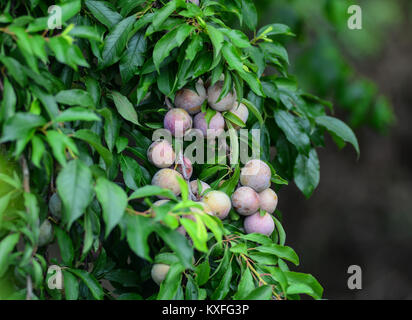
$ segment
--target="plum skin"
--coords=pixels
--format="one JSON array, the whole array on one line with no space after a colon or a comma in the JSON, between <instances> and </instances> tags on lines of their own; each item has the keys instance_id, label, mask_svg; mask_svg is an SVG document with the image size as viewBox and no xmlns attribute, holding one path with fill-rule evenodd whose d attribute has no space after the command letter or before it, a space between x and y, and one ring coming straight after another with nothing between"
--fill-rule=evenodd
<instances>
[{"instance_id":1,"label":"plum skin","mask_svg":"<svg viewBox=\"0 0 412 320\"><path fill-rule=\"evenodd\" d=\"M52 193L54 194L50 197L49 204L49 209L52 215L55 219L60 220L62 216L62 203L60 198L57 193Z\"/></svg>"},{"instance_id":2,"label":"plum skin","mask_svg":"<svg viewBox=\"0 0 412 320\"><path fill-rule=\"evenodd\" d=\"M261 209L271 214L275 212L278 202L278 197L276 193L271 189L265 189L265 190L259 193L260 205L260 209Z\"/></svg>"},{"instance_id":3,"label":"plum skin","mask_svg":"<svg viewBox=\"0 0 412 320\"><path fill-rule=\"evenodd\" d=\"M217 136L224 131L225 123L225 122L224 118L220 112L216 112L216 114L210 119L209 126L207 123L205 117L206 113L198 113L194 118L194 128L199 130L203 133L204 137L208 137L208 129L213 135Z\"/></svg>"},{"instance_id":4,"label":"plum skin","mask_svg":"<svg viewBox=\"0 0 412 320\"><path fill-rule=\"evenodd\" d=\"M200 112L202 106L207 97L206 91L204 87L202 82L199 81L196 85L197 92L193 90L185 88L180 90L176 93L175 100L175 106L182 109L186 110L190 115L194 115Z\"/></svg>"},{"instance_id":5,"label":"plum skin","mask_svg":"<svg viewBox=\"0 0 412 320\"><path fill-rule=\"evenodd\" d=\"M263 216L260 215L260 212L256 212L256 213L252 215L245 218L244 225L245 232L248 234L253 233L257 233L269 236L274 232L275 226L273 219L271 215L267 213Z\"/></svg>"},{"instance_id":6,"label":"plum skin","mask_svg":"<svg viewBox=\"0 0 412 320\"><path fill-rule=\"evenodd\" d=\"M180 195L181 192L179 183L178 182L177 177L181 177L183 179L182 175L178 172L172 169L171 169L165 168L167 169L162 169L160 170L153 176L152 181L152 185L162 187L160 188L168 189L173 192L176 196ZM158 198L163 199L167 199L163 197L161 197L163 196L158 196Z\"/></svg>"},{"instance_id":7,"label":"plum skin","mask_svg":"<svg viewBox=\"0 0 412 320\"><path fill-rule=\"evenodd\" d=\"M241 169L240 181L243 186L248 186L252 188L257 192L260 192L264 190L269 188L271 184L271 170L267 164L260 160L251 160L246 163L245 167Z\"/></svg>"},{"instance_id":8,"label":"plum skin","mask_svg":"<svg viewBox=\"0 0 412 320\"><path fill-rule=\"evenodd\" d=\"M166 277L168 272L169 272L170 266L165 264L154 264L151 270L151 276L153 280L156 284L160 286L163 281L164 281Z\"/></svg>"},{"instance_id":9,"label":"plum skin","mask_svg":"<svg viewBox=\"0 0 412 320\"><path fill-rule=\"evenodd\" d=\"M46 219L40 226L39 232L39 236L38 243L39 247L43 246L49 243L50 243L53 238L53 227L49 220Z\"/></svg>"},{"instance_id":10,"label":"plum skin","mask_svg":"<svg viewBox=\"0 0 412 320\"><path fill-rule=\"evenodd\" d=\"M164 128L170 131L174 137L183 137L187 131L191 129L193 125L193 121L191 117L187 111L183 109L179 108L176 108L169 110L165 116L164 121Z\"/></svg>"},{"instance_id":11,"label":"plum skin","mask_svg":"<svg viewBox=\"0 0 412 320\"><path fill-rule=\"evenodd\" d=\"M224 220L228 216L232 206L231 201L228 195L225 193L221 191L209 191L204 197L202 202L206 203L219 219Z\"/></svg>"},{"instance_id":12,"label":"plum skin","mask_svg":"<svg viewBox=\"0 0 412 320\"><path fill-rule=\"evenodd\" d=\"M222 91L224 81L218 81L218 82L208 88L208 102L210 107L215 110L220 112L227 111L228 111L233 108L234 104L235 104L236 98L235 89L231 92L230 92L225 96L218 102L217 102L219 98Z\"/></svg>"},{"instance_id":13,"label":"plum skin","mask_svg":"<svg viewBox=\"0 0 412 320\"><path fill-rule=\"evenodd\" d=\"M253 214L258 211L260 206L260 201L258 195L252 188L245 186L239 188L233 193L232 198L232 204L237 213L244 216L248 216Z\"/></svg>"},{"instance_id":14,"label":"plum skin","mask_svg":"<svg viewBox=\"0 0 412 320\"><path fill-rule=\"evenodd\" d=\"M152 143L147 152L147 156L149 161L158 168L165 168L170 167L174 163L175 159L175 154L172 145L168 141L164 140L159 140Z\"/></svg>"}]
</instances>

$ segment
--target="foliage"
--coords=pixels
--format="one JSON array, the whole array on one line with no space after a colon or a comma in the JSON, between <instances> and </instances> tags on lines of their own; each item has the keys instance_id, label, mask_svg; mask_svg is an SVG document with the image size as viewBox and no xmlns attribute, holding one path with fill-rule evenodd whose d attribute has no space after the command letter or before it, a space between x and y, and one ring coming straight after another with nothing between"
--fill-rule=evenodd
<instances>
[{"instance_id":1,"label":"foliage","mask_svg":"<svg viewBox=\"0 0 412 320\"><path fill-rule=\"evenodd\" d=\"M0 166L0 278L10 278L16 291L10 298L50 299L299 299L301 293L320 299L324 290L311 275L291 271L288 264L299 265L299 260L293 249L285 245L286 237L277 211L276 230L271 237L255 234L245 235L238 215L233 211L225 222L202 212L203 208L189 198L186 182L181 180L182 196L179 200L170 191L149 185L156 170L148 161L146 154L154 130L161 127L168 99L173 100L176 91L184 87L192 87L199 77L215 82L224 75L224 89L227 93L234 85L238 100L245 103L253 115L244 125L234 115L226 114L226 122L261 129L262 159L272 166L272 183L281 186L293 180L308 198L319 183L319 163L316 148L324 146L324 133L330 133L339 146L350 142L359 154L357 140L350 128L340 120L327 115L330 103L301 90L289 72L289 53L277 39L280 35L293 36L291 29L283 24L271 24L257 30L257 12L252 0L220 1L204 0L199 7L181 0L163 1L117 1L74 0L61 2L63 29L47 30L48 1L12 2L7 0L0 18L0 56L2 77L1 128L0 149L9 162ZM195 165L195 173L230 196L239 180L239 165ZM64 290L51 290L47 285L47 266L55 264L63 268ZM149 276L152 263L162 263L172 266L159 289ZM44 238L45 221L51 222L54 230L54 242ZM155 208L152 203L158 194L170 199L169 203ZM186 225L191 241L178 232L179 220ZM183 218L190 214L196 215L196 222ZM55 194L61 199L61 215ZM250 40L246 32L254 32ZM218 187L224 177L226 182Z\"/></svg>"}]
</instances>

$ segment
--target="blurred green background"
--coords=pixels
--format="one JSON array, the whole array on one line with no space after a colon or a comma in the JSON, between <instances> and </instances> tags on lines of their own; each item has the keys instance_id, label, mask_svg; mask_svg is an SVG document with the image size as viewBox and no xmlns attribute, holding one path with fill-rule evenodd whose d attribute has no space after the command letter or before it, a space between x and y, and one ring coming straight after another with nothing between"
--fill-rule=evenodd
<instances>
[{"instance_id":1,"label":"blurred green background","mask_svg":"<svg viewBox=\"0 0 412 320\"><path fill-rule=\"evenodd\" d=\"M293 185L280 191L280 209L283 214L288 237L287 243L296 249L301 258L300 270L314 274L325 287L325 299L412 299L412 196L412 133L409 122L412 118L412 0L355 0L258 0L257 4L262 25L275 22L289 24L298 37L291 40L284 39L291 56L291 71L298 76L298 81L304 88L333 101L336 116L349 122L356 132L361 146L361 156L359 160L349 147L339 151L330 139L320 152L321 170L321 182L313 197L307 201ZM349 290L347 284L349 265L359 265L363 272L363 290ZM350 30L347 26L349 15L347 11L350 4L357 4L362 8L363 30Z\"/></svg>"}]
</instances>

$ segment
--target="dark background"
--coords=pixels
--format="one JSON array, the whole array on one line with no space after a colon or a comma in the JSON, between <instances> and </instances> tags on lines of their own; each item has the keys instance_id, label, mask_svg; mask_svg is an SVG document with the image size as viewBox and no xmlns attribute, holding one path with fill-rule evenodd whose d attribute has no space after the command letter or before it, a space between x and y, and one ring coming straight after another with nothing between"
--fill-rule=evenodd
<instances>
[{"instance_id":1,"label":"dark background","mask_svg":"<svg viewBox=\"0 0 412 320\"><path fill-rule=\"evenodd\" d=\"M303 19L303 23L309 24L313 32L297 39L301 42L296 46L315 46L321 32L316 27L329 29L340 40L335 43L345 60L359 77L365 77L377 84L378 92L386 96L394 111L396 121L383 132L364 123L354 128L361 147L361 155L358 161L353 149L348 146L340 151L331 139L327 139L326 148L319 150L321 169L320 185L311 198L307 201L293 183L279 192L279 208L283 214L288 244L296 250L301 260L298 270L313 274L323 286L325 299L412 299L412 125L412 6L411 1L358 1L363 10L363 31L351 31L343 26L323 26L311 12ZM281 12L299 7L301 1L263 1L260 5L260 14L268 24L272 19L289 20ZM363 272L363 290L349 290L347 284L349 265L359 265ZM351 115L339 106L340 101L335 101L335 115L342 119L349 120ZM310 1L313 10L324 16L324 0ZM292 70L297 63L305 53L298 52L291 58ZM326 72L333 72L334 66L322 63ZM307 77L312 70L295 70ZM295 49L293 44L287 47L292 53ZM316 92L316 83L312 83Z\"/></svg>"}]
</instances>

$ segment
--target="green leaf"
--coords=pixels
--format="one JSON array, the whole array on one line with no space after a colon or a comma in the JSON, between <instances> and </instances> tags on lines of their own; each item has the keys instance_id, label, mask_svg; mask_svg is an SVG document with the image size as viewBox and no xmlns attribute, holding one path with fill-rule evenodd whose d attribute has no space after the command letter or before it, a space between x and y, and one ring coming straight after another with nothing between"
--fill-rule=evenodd
<instances>
[{"instance_id":1,"label":"green leaf","mask_svg":"<svg viewBox=\"0 0 412 320\"><path fill-rule=\"evenodd\" d=\"M131 16L121 21L121 22L116 25L112 31L107 35L104 41L104 45L102 53L102 63L101 67L104 68L109 66L119 61L122 55L123 51L126 46L129 34L132 29L133 25L135 21L135 16Z\"/></svg>"},{"instance_id":2,"label":"green leaf","mask_svg":"<svg viewBox=\"0 0 412 320\"><path fill-rule=\"evenodd\" d=\"M246 48L251 47L251 45L247 36L242 32L238 30L220 28L219 30L228 37L228 38L233 44L235 46L239 48Z\"/></svg>"},{"instance_id":3,"label":"green leaf","mask_svg":"<svg viewBox=\"0 0 412 320\"><path fill-rule=\"evenodd\" d=\"M142 169L137 161L136 161L132 158L127 156L121 155L120 158L120 165L121 171L123 174L123 179L127 187L133 190L137 190L138 188L142 183L142 175L143 177Z\"/></svg>"},{"instance_id":4,"label":"green leaf","mask_svg":"<svg viewBox=\"0 0 412 320\"><path fill-rule=\"evenodd\" d=\"M271 300L272 296L272 287L268 285L263 285L265 286L261 286L253 290L249 295L245 297L245 300Z\"/></svg>"},{"instance_id":5,"label":"green leaf","mask_svg":"<svg viewBox=\"0 0 412 320\"><path fill-rule=\"evenodd\" d=\"M294 36L295 35L291 30L289 26L282 24L277 23L273 24L267 25L258 30L257 37L265 36L280 35Z\"/></svg>"},{"instance_id":6,"label":"green leaf","mask_svg":"<svg viewBox=\"0 0 412 320\"><path fill-rule=\"evenodd\" d=\"M322 116L315 119L316 123L326 128L330 132L336 135L343 140L347 142L352 144L356 151L359 157L360 152L359 145L356 137L351 128L342 121L336 118L328 116Z\"/></svg>"},{"instance_id":7,"label":"green leaf","mask_svg":"<svg viewBox=\"0 0 412 320\"><path fill-rule=\"evenodd\" d=\"M258 20L256 7L255 6L252 0L242 0L242 15L245 23L247 27L251 30L255 30L257 25Z\"/></svg>"},{"instance_id":8,"label":"green leaf","mask_svg":"<svg viewBox=\"0 0 412 320\"><path fill-rule=\"evenodd\" d=\"M126 209L128 202L127 195L122 188L121 188L116 184L104 178L98 178L95 188L96 196L102 207L103 213L103 218L106 224L106 238L112 230L121 220Z\"/></svg>"},{"instance_id":9,"label":"green leaf","mask_svg":"<svg viewBox=\"0 0 412 320\"><path fill-rule=\"evenodd\" d=\"M279 239L279 244L283 246L285 244L286 238L286 234L284 230L282 225L278 219L272 216L273 219L275 223L276 228L278 233Z\"/></svg>"},{"instance_id":10,"label":"green leaf","mask_svg":"<svg viewBox=\"0 0 412 320\"><path fill-rule=\"evenodd\" d=\"M312 275L287 271L284 272L284 273L288 280L289 286L287 290L287 294L307 294L316 299L322 299L323 289L319 283Z\"/></svg>"},{"instance_id":11,"label":"green leaf","mask_svg":"<svg viewBox=\"0 0 412 320\"><path fill-rule=\"evenodd\" d=\"M222 52L225 59L231 68L240 72L244 72L243 63L241 58L241 54L231 43L225 42L222 49Z\"/></svg>"},{"instance_id":12,"label":"green leaf","mask_svg":"<svg viewBox=\"0 0 412 320\"><path fill-rule=\"evenodd\" d=\"M299 189L303 192L306 197L310 197L318 185L320 180L320 166L318 157L317 153L315 149L311 149L308 156L301 154L300 153L296 159L294 170L294 180Z\"/></svg>"},{"instance_id":13,"label":"green leaf","mask_svg":"<svg viewBox=\"0 0 412 320\"><path fill-rule=\"evenodd\" d=\"M60 255L64 264L67 266L71 266L73 262L74 258L74 249L72 241L69 235L65 231L60 228L56 226L55 228L55 232L60 251Z\"/></svg>"},{"instance_id":14,"label":"green leaf","mask_svg":"<svg viewBox=\"0 0 412 320\"><path fill-rule=\"evenodd\" d=\"M76 277L71 273L65 270L62 270L63 277L64 281L64 285L65 295L66 300L77 300L79 295L79 283Z\"/></svg>"},{"instance_id":15,"label":"green leaf","mask_svg":"<svg viewBox=\"0 0 412 320\"><path fill-rule=\"evenodd\" d=\"M149 244L147 240L149 236L154 230L154 223L152 219L141 216L135 215L137 216L126 215L127 235L127 241L130 247L136 255L151 262L152 260L149 254Z\"/></svg>"},{"instance_id":16,"label":"green leaf","mask_svg":"<svg viewBox=\"0 0 412 320\"><path fill-rule=\"evenodd\" d=\"M234 295L234 299L237 300L244 300L250 293L255 287L251 272L250 272L249 268L245 268L241 276L241 279L238 286L236 294Z\"/></svg>"},{"instance_id":17,"label":"green leaf","mask_svg":"<svg viewBox=\"0 0 412 320\"><path fill-rule=\"evenodd\" d=\"M0 143L22 139L25 139L33 129L43 126L47 122L43 117L33 114L29 113L25 113L19 112L10 118L5 121L3 128L3 134L0 140Z\"/></svg>"},{"instance_id":18,"label":"green leaf","mask_svg":"<svg viewBox=\"0 0 412 320\"><path fill-rule=\"evenodd\" d=\"M96 19L107 27L107 28L112 29L121 21L123 17L116 11L112 10L112 6L110 3L103 1L96 1L86 0L85 3L88 8L93 15Z\"/></svg>"},{"instance_id":19,"label":"green leaf","mask_svg":"<svg viewBox=\"0 0 412 320\"><path fill-rule=\"evenodd\" d=\"M0 121L8 119L14 115L15 113L16 101L17 101L15 92L13 88L13 87L6 76L4 79L3 99L1 103L0 117Z\"/></svg>"},{"instance_id":20,"label":"green leaf","mask_svg":"<svg viewBox=\"0 0 412 320\"><path fill-rule=\"evenodd\" d=\"M56 96L56 100L59 104L60 103L73 106L94 107L94 103L93 99L90 94L86 91L79 89L70 89L72 90L68 90L60 91Z\"/></svg>"},{"instance_id":21,"label":"green leaf","mask_svg":"<svg viewBox=\"0 0 412 320\"><path fill-rule=\"evenodd\" d=\"M157 300L172 300L175 296L177 292L181 282L182 278L182 273L185 269L180 263L176 263L176 264L171 265L166 277L164 281L161 283L159 292L157 298Z\"/></svg>"},{"instance_id":22,"label":"green leaf","mask_svg":"<svg viewBox=\"0 0 412 320\"><path fill-rule=\"evenodd\" d=\"M64 208L64 219L69 228L75 220L82 216L91 200L93 195L92 176L90 169L80 160L72 160L62 169L57 178L57 189Z\"/></svg>"},{"instance_id":23,"label":"green leaf","mask_svg":"<svg viewBox=\"0 0 412 320\"><path fill-rule=\"evenodd\" d=\"M214 292L211 297L211 300L223 300L227 295L229 293L231 280L233 275L231 263L229 263L228 267L225 272L218 286Z\"/></svg>"},{"instance_id":24,"label":"green leaf","mask_svg":"<svg viewBox=\"0 0 412 320\"><path fill-rule=\"evenodd\" d=\"M256 247L256 250L260 252L273 254L274 255L278 257L289 261L295 264L295 265L299 265L299 259L297 255L293 249L289 247L275 244L265 245Z\"/></svg>"},{"instance_id":25,"label":"green leaf","mask_svg":"<svg viewBox=\"0 0 412 320\"><path fill-rule=\"evenodd\" d=\"M154 48L153 53L153 61L157 71L160 72L160 65L163 61L170 53L175 47L180 47L195 27L186 24L182 24L182 25L176 28L165 35L157 42Z\"/></svg>"},{"instance_id":26,"label":"green leaf","mask_svg":"<svg viewBox=\"0 0 412 320\"><path fill-rule=\"evenodd\" d=\"M100 119L94 112L84 108L80 107L73 107L68 109L67 109L54 119L54 122L61 122L80 121L100 121Z\"/></svg>"},{"instance_id":27,"label":"green leaf","mask_svg":"<svg viewBox=\"0 0 412 320\"><path fill-rule=\"evenodd\" d=\"M181 1L175 0L171 0L173 1L170 1L164 6L161 9L157 10L153 17L153 19L152 23L155 30L157 30L166 20L177 8L180 5Z\"/></svg>"},{"instance_id":28,"label":"green leaf","mask_svg":"<svg viewBox=\"0 0 412 320\"><path fill-rule=\"evenodd\" d=\"M202 37L195 35L197 36L193 36L192 39L187 48L186 51L185 59L191 61L193 61L197 54L203 47L203 42Z\"/></svg>"},{"instance_id":29,"label":"green leaf","mask_svg":"<svg viewBox=\"0 0 412 320\"><path fill-rule=\"evenodd\" d=\"M10 255L19 240L19 236L18 232L13 234L9 235L3 239L0 243L0 279L5 274L8 269L9 266L11 261L11 257Z\"/></svg>"},{"instance_id":30,"label":"green leaf","mask_svg":"<svg viewBox=\"0 0 412 320\"><path fill-rule=\"evenodd\" d=\"M100 284L93 275L84 270L72 269L66 269L81 279L83 282L89 289L91 293L96 300L103 300L104 294L103 288L102 288Z\"/></svg>"},{"instance_id":31,"label":"green leaf","mask_svg":"<svg viewBox=\"0 0 412 320\"><path fill-rule=\"evenodd\" d=\"M196 222L193 221L189 219L183 218L180 221L180 222L187 232L193 241L193 243L196 249L202 252L206 252L208 251L207 244L207 231L203 223L203 222L197 220Z\"/></svg>"},{"instance_id":32,"label":"green leaf","mask_svg":"<svg viewBox=\"0 0 412 320\"><path fill-rule=\"evenodd\" d=\"M185 268L192 269L193 248L185 237L179 233L166 227L162 225L155 224L156 232L171 249L172 249L179 259L181 263Z\"/></svg>"},{"instance_id":33,"label":"green leaf","mask_svg":"<svg viewBox=\"0 0 412 320\"><path fill-rule=\"evenodd\" d=\"M138 189L130 195L129 200L130 200L149 197L154 196L159 196L163 197L177 201L176 197L172 191L168 189L164 189L157 186L149 185Z\"/></svg>"},{"instance_id":34,"label":"green leaf","mask_svg":"<svg viewBox=\"0 0 412 320\"><path fill-rule=\"evenodd\" d=\"M107 166L111 166L111 165L113 161L113 156L111 152L101 144L101 139L97 134L90 130L86 129L83 129L76 131L73 136L78 139L82 140L86 142L94 148L101 156L105 162Z\"/></svg>"},{"instance_id":35,"label":"green leaf","mask_svg":"<svg viewBox=\"0 0 412 320\"><path fill-rule=\"evenodd\" d=\"M71 138L62 133L58 131L52 130L47 131L46 139L52 150L54 156L59 163L63 166L65 166L67 162L66 157L66 148L70 148L74 154L78 155L78 150L76 145Z\"/></svg>"},{"instance_id":36,"label":"green leaf","mask_svg":"<svg viewBox=\"0 0 412 320\"><path fill-rule=\"evenodd\" d=\"M296 117L292 115L288 112L283 110L276 110L274 113L275 120L277 124L281 129L284 133L289 142L293 144L297 149L300 153L308 154L310 150L310 140L305 130L302 126Z\"/></svg>"},{"instance_id":37,"label":"green leaf","mask_svg":"<svg viewBox=\"0 0 412 320\"><path fill-rule=\"evenodd\" d=\"M129 42L125 53L122 57L119 66L122 79L125 84L136 74L140 67L144 64L145 60L145 54L147 47L147 42L143 32L141 32L133 36Z\"/></svg>"},{"instance_id":38,"label":"green leaf","mask_svg":"<svg viewBox=\"0 0 412 320\"><path fill-rule=\"evenodd\" d=\"M219 54L223 46L224 38L224 37L223 33L211 25L207 23L206 28L214 48L214 57L216 58Z\"/></svg>"},{"instance_id":39,"label":"green leaf","mask_svg":"<svg viewBox=\"0 0 412 320\"><path fill-rule=\"evenodd\" d=\"M137 125L140 125L138 118L137 113L130 101L124 96L117 92L113 91L111 94L112 97L116 107L119 113L124 119L133 123Z\"/></svg>"},{"instance_id":40,"label":"green leaf","mask_svg":"<svg viewBox=\"0 0 412 320\"><path fill-rule=\"evenodd\" d=\"M211 269L208 261L204 261L204 262L198 265L195 269L196 276L196 280L199 286L201 286L207 283L209 279Z\"/></svg>"},{"instance_id":41,"label":"green leaf","mask_svg":"<svg viewBox=\"0 0 412 320\"><path fill-rule=\"evenodd\" d=\"M96 30L98 29L94 26L75 26L74 28L70 30L69 35L78 38L83 38L100 42L101 40L101 34Z\"/></svg>"}]
</instances>

